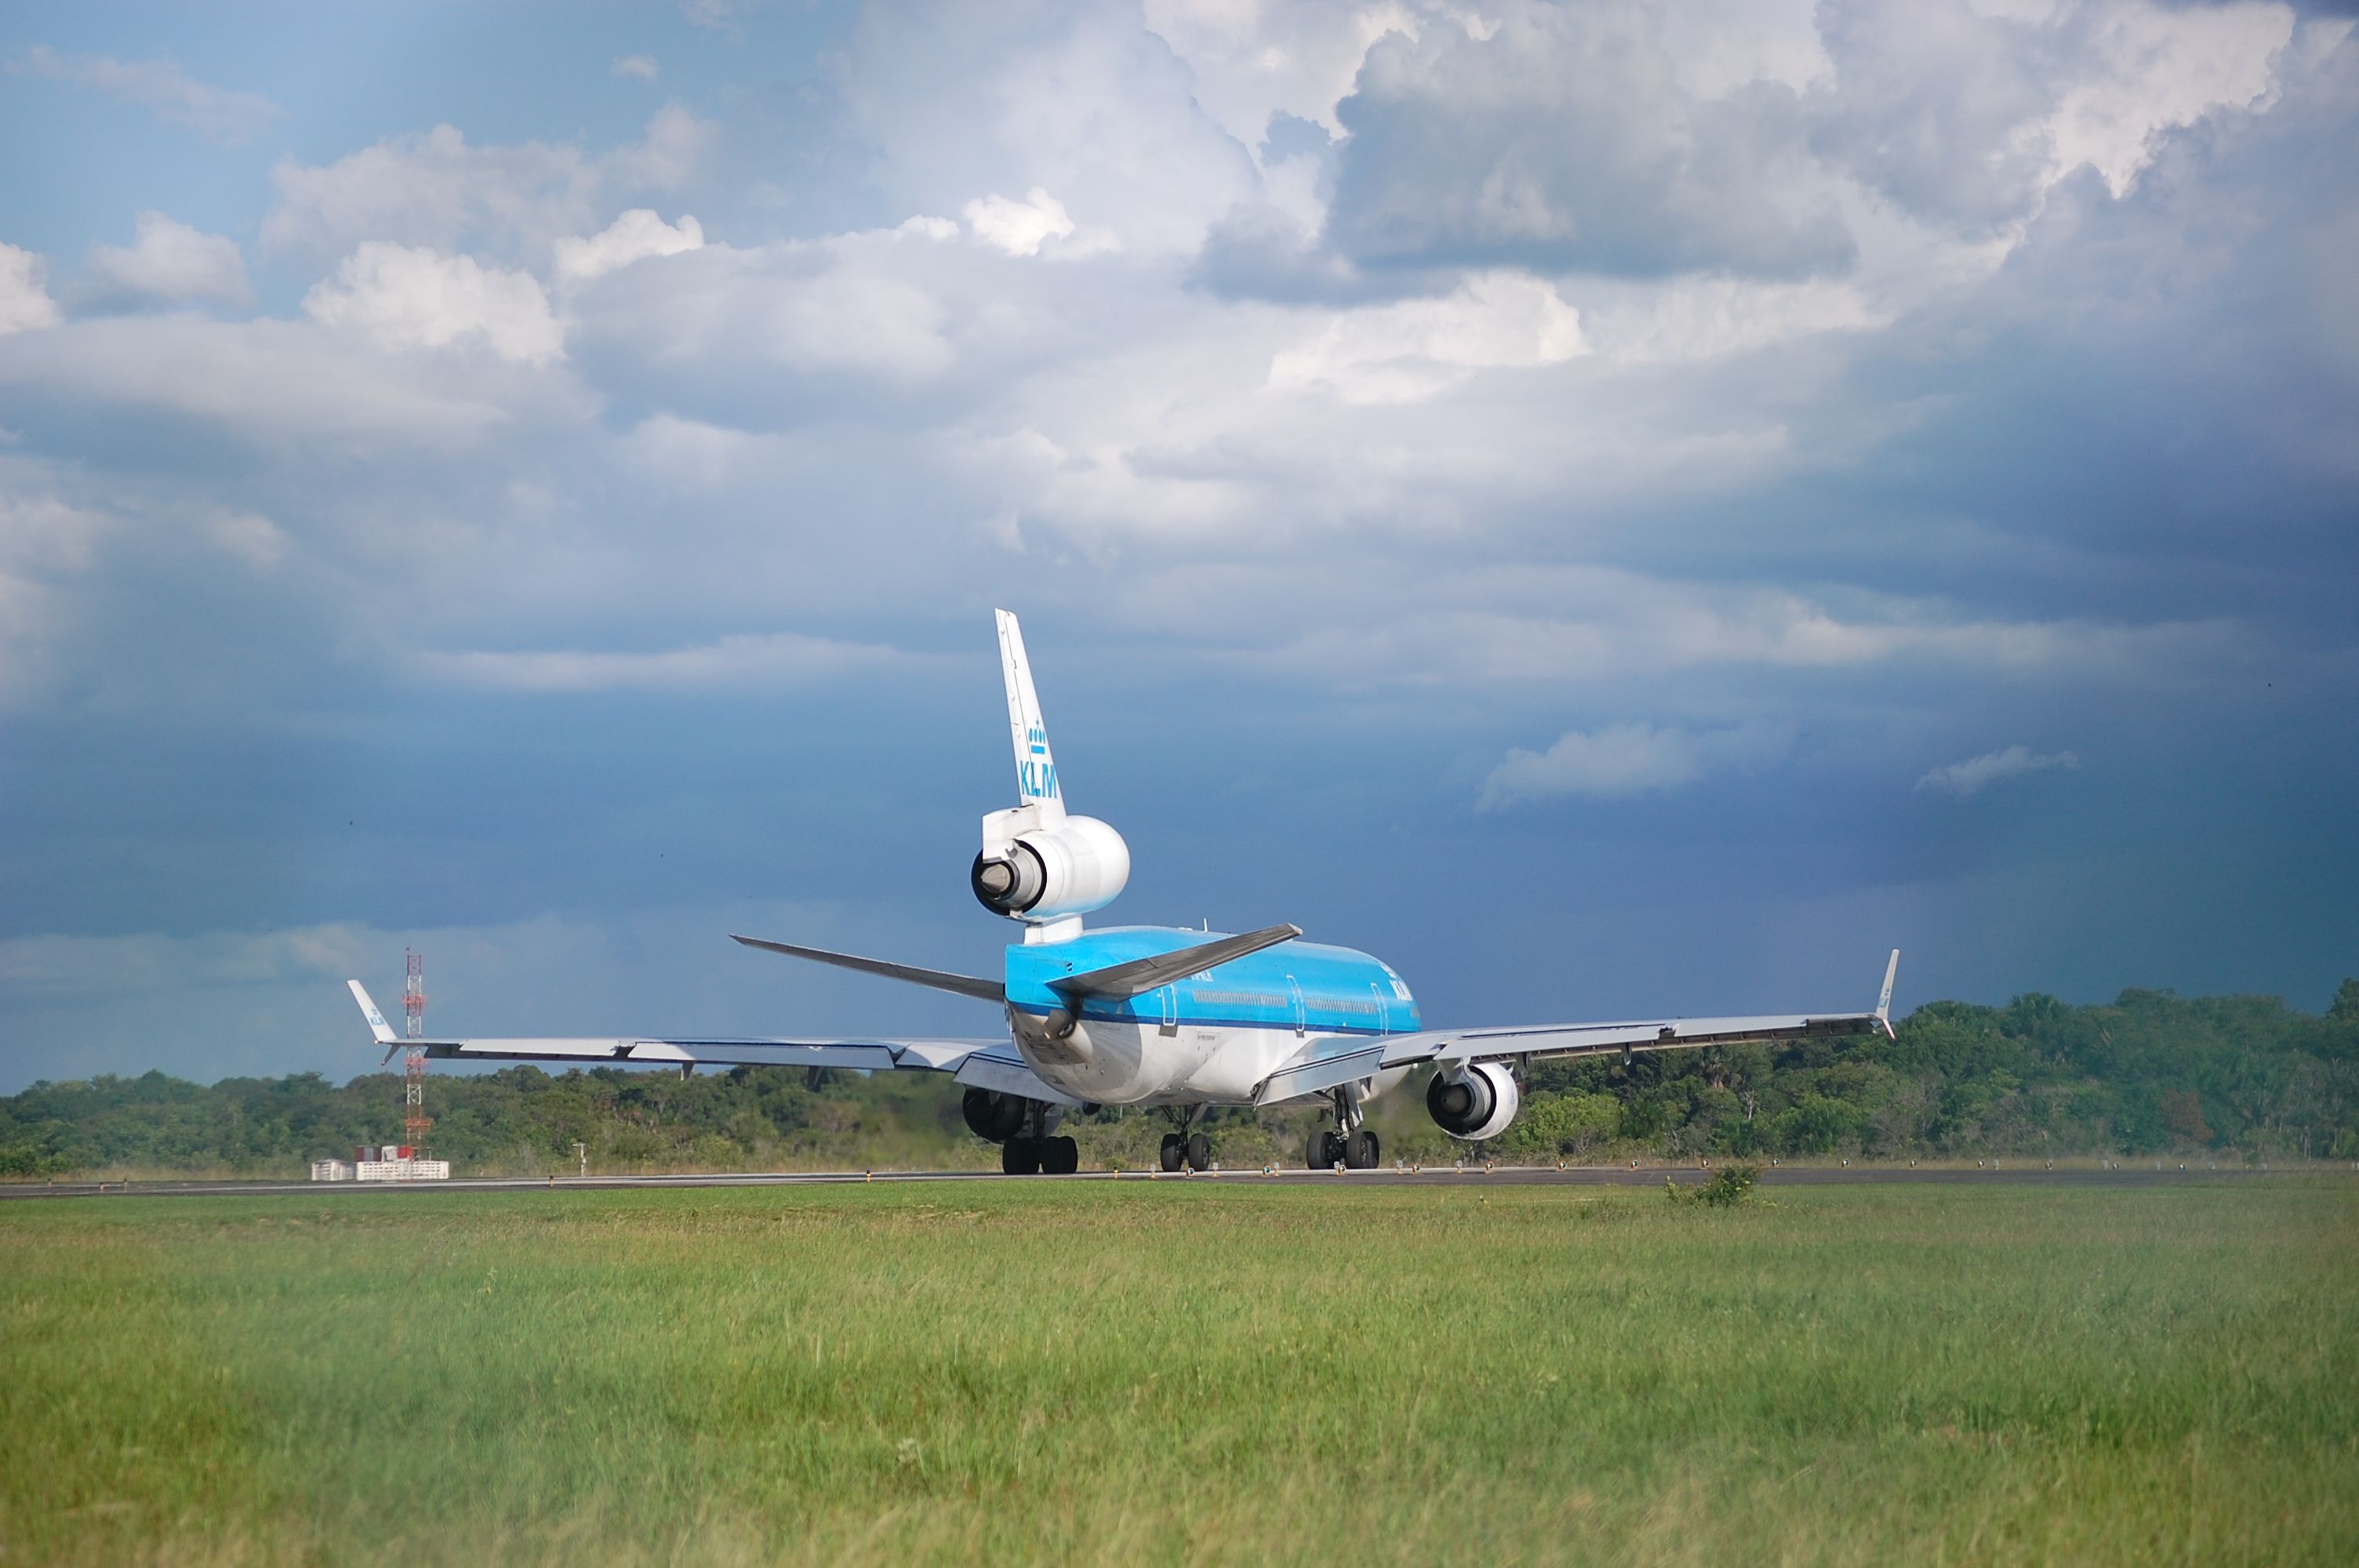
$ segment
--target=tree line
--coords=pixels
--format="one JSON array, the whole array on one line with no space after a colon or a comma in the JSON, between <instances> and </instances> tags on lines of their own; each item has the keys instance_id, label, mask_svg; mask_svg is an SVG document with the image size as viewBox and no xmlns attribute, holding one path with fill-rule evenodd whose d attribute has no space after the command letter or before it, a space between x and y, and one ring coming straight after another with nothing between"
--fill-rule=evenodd
<instances>
[{"instance_id":1,"label":"tree line","mask_svg":"<svg viewBox=\"0 0 2359 1568\"><path fill-rule=\"evenodd\" d=\"M1897 1026L1897 1035L1534 1063L1518 1121L1486 1152L1515 1159L1754 1156L1899 1158L2134 1156L2171 1152L2241 1159L2359 1159L2359 979L2345 979L2325 1015L2302 1014L2274 997L2180 998L2168 991L2128 989L2109 1004L2076 1006L2037 993L1995 1007L1942 1000L1919 1008ZM552 1074L527 1066L429 1079L429 1148L468 1173L825 1165L837 1168L985 1165L992 1152L964 1130L956 1086L935 1075L832 1073L814 1083L801 1069L742 1068L692 1076L609 1068ZM402 1079L375 1072L339 1085L314 1072L200 1085L153 1072L35 1086L0 1100L0 1178L36 1179L93 1173L295 1175L310 1162L401 1136ZM1208 1116L1227 1163L1292 1162L1315 1108ZM1092 1164L1148 1162L1163 1124L1149 1114L1109 1109L1067 1120ZM1397 1093L1377 1103L1387 1156L1440 1160L1455 1148L1426 1119L1418 1095Z\"/></svg>"}]
</instances>

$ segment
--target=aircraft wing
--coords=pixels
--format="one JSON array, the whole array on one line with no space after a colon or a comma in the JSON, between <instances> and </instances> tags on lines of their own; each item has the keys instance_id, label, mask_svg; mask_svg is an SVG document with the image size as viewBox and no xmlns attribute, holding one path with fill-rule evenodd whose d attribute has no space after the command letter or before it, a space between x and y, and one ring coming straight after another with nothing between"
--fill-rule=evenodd
<instances>
[{"instance_id":1,"label":"aircraft wing","mask_svg":"<svg viewBox=\"0 0 2359 1568\"><path fill-rule=\"evenodd\" d=\"M1271 1075L1256 1090L1256 1104L1276 1104L1398 1067L1611 1053L1636 1053L1720 1044L1855 1035L1878 1031L1891 1034L1888 1012L1899 954L1892 952L1878 1002L1875 1010L1709 1018L1684 1018L1427 1031L1369 1040L1363 1036L1332 1036L1312 1042L1303 1055Z\"/></svg>"},{"instance_id":2,"label":"aircraft wing","mask_svg":"<svg viewBox=\"0 0 2359 1568\"><path fill-rule=\"evenodd\" d=\"M770 1065L868 1070L926 1070L956 1073L977 1054L994 1052L1009 1057L1011 1065L1029 1076L1006 1040L757 1037L734 1038L571 1037L426 1039L411 1041L395 1033L358 980L347 982L377 1043L392 1051L415 1046L433 1058L485 1061L552 1061L582 1065L646 1065L675 1067L684 1074L699 1066ZM1060 1098L1034 1078L1038 1090L1031 1098Z\"/></svg>"}]
</instances>

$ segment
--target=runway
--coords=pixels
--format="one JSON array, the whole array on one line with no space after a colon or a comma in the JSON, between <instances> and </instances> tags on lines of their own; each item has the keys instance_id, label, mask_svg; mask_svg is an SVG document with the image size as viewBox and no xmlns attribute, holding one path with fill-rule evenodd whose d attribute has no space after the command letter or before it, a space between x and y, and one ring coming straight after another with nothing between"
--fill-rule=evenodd
<instances>
[{"instance_id":1,"label":"runway","mask_svg":"<svg viewBox=\"0 0 2359 1568\"><path fill-rule=\"evenodd\" d=\"M982 1182L1277 1184L1443 1187L1472 1184L1660 1187L1667 1178L1688 1187L1711 1179L1712 1169L1675 1166L1485 1167L1478 1165L1366 1171L1238 1170L1201 1173L1097 1172L1055 1176L1015 1176L974 1171L770 1173L482 1178L421 1182L144 1182L0 1184L0 1200L121 1196L343 1196L348 1195L792 1186ZM1989 1168L1880 1166L1787 1166L1760 1168L1757 1180L1763 1186L1897 1184L2088 1186L2134 1186L2297 1173L2349 1173L2340 1165L2272 1171L2267 1166L2221 1168L2171 1162L2050 1169L2037 1162L2000 1162Z\"/></svg>"}]
</instances>

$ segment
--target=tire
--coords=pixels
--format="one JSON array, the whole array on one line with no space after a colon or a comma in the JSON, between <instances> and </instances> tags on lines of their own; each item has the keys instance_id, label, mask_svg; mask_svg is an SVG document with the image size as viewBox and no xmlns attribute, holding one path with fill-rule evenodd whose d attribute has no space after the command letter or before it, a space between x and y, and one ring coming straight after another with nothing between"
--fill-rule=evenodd
<instances>
[{"instance_id":1,"label":"tire","mask_svg":"<svg viewBox=\"0 0 2359 1568\"><path fill-rule=\"evenodd\" d=\"M1380 1152L1377 1137L1373 1131L1364 1128L1352 1133L1344 1140L1343 1157L1347 1168L1357 1170L1375 1169Z\"/></svg>"},{"instance_id":2,"label":"tire","mask_svg":"<svg viewBox=\"0 0 2359 1568\"><path fill-rule=\"evenodd\" d=\"M1317 1129L1310 1133L1307 1142L1306 1154L1308 1168L1316 1171L1330 1170L1342 1157L1341 1140L1332 1129Z\"/></svg>"},{"instance_id":3,"label":"tire","mask_svg":"<svg viewBox=\"0 0 2359 1568\"><path fill-rule=\"evenodd\" d=\"M1186 1140L1183 1152L1186 1164L1193 1171L1201 1172L1209 1170L1211 1163L1209 1137L1202 1133L1194 1133Z\"/></svg>"},{"instance_id":4,"label":"tire","mask_svg":"<svg viewBox=\"0 0 2359 1568\"><path fill-rule=\"evenodd\" d=\"M1069 1135L1044 1139L1041 1143L1040 1170L1044 1174L1071 1174L1078 1172L1078 1142Z\"/></svg>"},{"instance_id":5,"label":"tire","mask_svg":"<svg viewBox=\"0 0 2359 1568\"><path fill-rule=\"evenodd\" d=\"M1177 1132L1163 1134L1159 1152L1160 1169L1166 1173L1176 1173L1182 1167L1184 1141Z\"/></svg>"},{"instance_id":6,"label":"tire","mask_svg":"<svg viewBox=\"0 0 2359 1568\"><path fill-rule=\"evenodd\" d=\"M1040 1141L1024 1137L1008 1139L1002 1146L1003 1172L1011 1175L1038 1173L1041 1166Z\"/></svg>"}]
</instances>

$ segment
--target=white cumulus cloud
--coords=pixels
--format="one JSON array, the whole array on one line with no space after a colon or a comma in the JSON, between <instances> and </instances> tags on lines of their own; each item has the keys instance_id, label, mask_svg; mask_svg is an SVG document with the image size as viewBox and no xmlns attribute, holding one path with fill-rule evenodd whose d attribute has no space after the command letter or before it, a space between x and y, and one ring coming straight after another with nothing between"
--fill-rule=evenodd
<instances>
[{"instance_id":1,"label":"white cumulus cloud","mask_svg":"<svg viewBox=\"0 0 2359 1568\"><path fill-rule=\"evenodd\" d=\"M484 266L472 257L378 242L364 243L341 264L334 277L315 285L303 300L304 312L325 326L356 328L385 348L439 347L478 335L503 359L539 362L562 354L562 333L539 283L527 273Z\"/></svg>"},{"instance_id":2,"label":"white cumulus cloud","mask_svg":"<svg viewBox=\"0 0 2359 1568\"><path fill-rule=\"evenodd\" d=\"M136 215L136 240L130 247L94 245L86 258L92 302L217 303L243 307L253 298L239 247L227 236L206 233L155 211L144 211Z\"/></svg>"},{"instance_id":3,"label":"white cumulus cloud","mask_svg":"<svg viewBox=\"0 0 2359 1568\"><path fill-rule=\"evenodd\" d=\"M561 276L581 280L594 278L641 259L675 254L701 248L704 243L701 227L694 216L683 215L677 225L667 224L654 210L636 209L625 212L596 236L563 238L555 243L556 265Z\"/></svg>"},{"instance_id":4,"label":"white cumulus cloud","mask_svg":"<svg viewBox=\"0 0 2359 1568\"><path fill-rule=\"evenodd\" d=\"M1382 404L1419 401L1462 384L1478 370L1553 365L1589 352L1578 310L1561 300L1553 285L1520 272L1495 271L1473 276L1451 296L1347 311L1335 315L1309 343L1274 355L1268 378L1273 388L1328 389L1350 403Z\"/></svg>"},{"instance_id":5,"label":"white cumulus cloud","mask_svg":"<svg viewBox=\"0 0 2359 1568\"><path fill-rule=\"evenodd\" d=\"M1568 731L1543 752L1515 748L1486 779L1476 808L1486 810L1570 795L1616 798L1670 789L1696 781L1711 771L1765 764L1783 755L1793 744L1790 730L1754 724L1702 732L1641 723L1613 724L1592 731Z\"/></svg>"},{"instance_id":6,"label":"white cumulus cloud","mask_svg":"<svg viewBox=\"0 0 2359 1568\"><path fill-rule=\"evenodd\" d=\"M641 54L614 58L611 66L611 74L616 78L635 78L653 81L659 76L659 68L657 60L650 55Z\"/></svg>"},{"instance_id":7,"label":"white cumulus cloud","mask_svg":"<svg viewBox=\"0 0 2359 1568\"><path fill-rule=\"evenodd\" d=\"M0 243L0 335L54 325L61 319L61 313L46 290L46 261L38 254Z\"/></svg>"},{"instance_id":8,"label":"white cumulus cloud","mask_svg":"<svg viewBox=\"0 0 2359 1568\"><path fill-rule=\"evenodd\" d=\"M2076 754L2068 751L2047 754L2034 753L2025 745L2017 744L1930 770L1917 781L1916 788L1950 794L1959 798L1970 797L1995 782L2050 769L2075 769L2080 765Z\"/></svg>"},{"instance_id":9,"label":"white cumulus cloud","mask_svg":"<svg viewBox=\"0 0 2359 1568\"><path fill-rule=\"evenodd\" d=\"M966 202L962 211L976 238L1014 256L1034 256L1049 240L1071 237L1077 228L1061 202L1042 188L1035 186L1022 203L995 193Z\"/></svg>"},{"instance_id":10,"label":"white cumulus cloud","mask_svg":"<svg viewBox=\"0 0 2359 1568\"><path fill-rule=\"evenodd\" d=\"M481 251L486 241L534 249L582 231L627 200L673 189L690 177L712 142L716 127L673 104L653 115L641 140L593 156L573 143L474 144L451 124L388 138L325 165L310 166L282 158L272 173L278 198L261 227L266 247L332 254L368 239Z\"/></svg>"}]
</instances>

